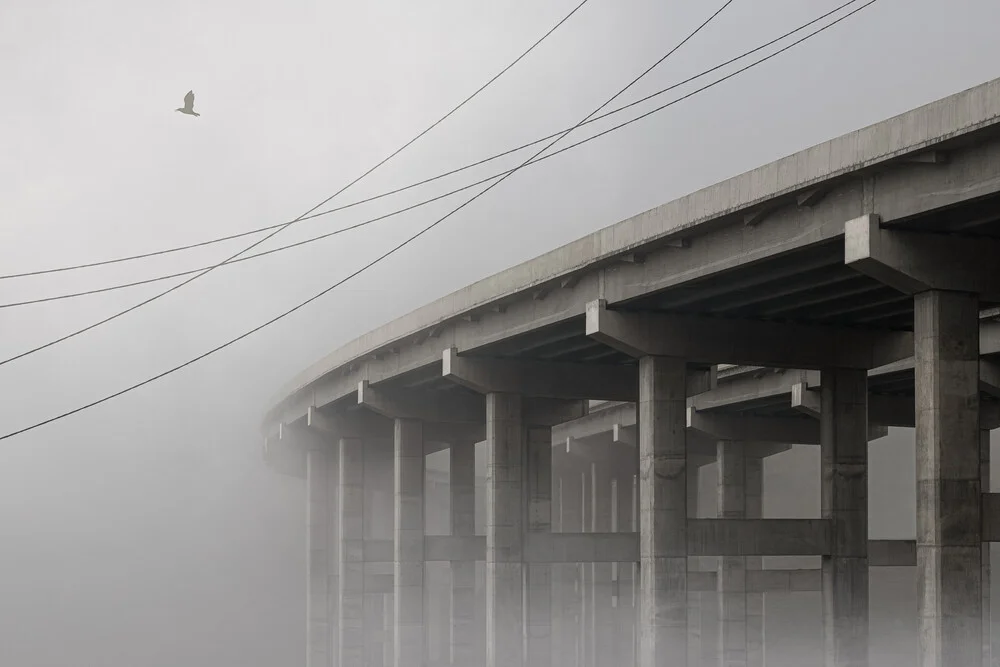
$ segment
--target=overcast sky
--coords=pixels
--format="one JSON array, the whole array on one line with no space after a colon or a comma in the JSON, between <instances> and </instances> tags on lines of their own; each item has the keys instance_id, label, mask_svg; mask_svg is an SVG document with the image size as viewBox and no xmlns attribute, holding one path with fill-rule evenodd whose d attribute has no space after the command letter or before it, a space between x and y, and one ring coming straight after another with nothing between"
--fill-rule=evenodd
<instances>
[{"instance_id":1,"label":"overcast sky","mask_svg":"<svg viewBox=\"0 0 1000 667\"><path fill-rule=\"evenodd\" d=\"M15 666L200 665L254 667L301 664L304 638L304 496L301 482L271 474L260 461L259 417L269 397L288 378L342 342L465 284L643 210L816 143L991 79L998 75L1000 4L993 0L880 0L874 6L787 54L644 121L518 174L386 262L268 330L165 380L82 414L0 444L0 664ZM366 2L250 1L0 0L0 274L103 259L187 243L283 221L304 212L412 137L503 67L567 13L579 0L373 0ZM25 426L160 372L262 322L355 269L462 200L454 198L349 234L219 271L111 324L0 369L0 434ZM399 186L571 126L644 69L712 12L722 1L592 0L543 45L462 111L344 196L344 202ZM840 0L737 0L718 20L628 94L628 101L718 63L831 9ZM163 284L0 312L0 355L4 358L90 323L164 289ZM0 302L30 298L202 266L237 252L245 239L193 252L97 270L0 283ZM298 225L270 243L294 241L403 206L517 163L514 157L423 190ZM880 509L871 522L878 537L912 524L912 515ZM193 88L200 119L173 112Z\"/></svg>"}]
</instances>

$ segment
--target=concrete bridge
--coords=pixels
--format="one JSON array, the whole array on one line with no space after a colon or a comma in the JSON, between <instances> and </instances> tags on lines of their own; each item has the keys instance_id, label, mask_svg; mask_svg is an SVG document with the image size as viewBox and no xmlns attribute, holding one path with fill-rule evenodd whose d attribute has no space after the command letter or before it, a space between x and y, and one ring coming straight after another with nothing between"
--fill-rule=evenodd
<instances>
[{"instance_id":1,"label":"concrete bridge","mask_svg":"<svg viewBox=\"0 0 1000 667\"><path fill-rule=\"evenodd\" d=\"M823 661L832 667L869 665L869 577L884 565L916 568L919 665L929 667L991 665L989 542L1000 540L1000 494L990 493L989 430L1000 427L1000 90L999 79L824 143L647 211L444 297L347 344L301 374L281 393L264 419L266 459L276 470L305 477L308 497L308 666L327 667L452 665L502 667L765 665L764 595L816 590L822 597ZM868 455L890 426L916 427L916 541L868 540ZM762 517L762 462L794 445L819 448L821 513L812 519ZM716 493L699 485L700 470L717 468ZM477 493L476 444L486 461ZM715 608L714 621L706 626L705 606Z\"/></svg>"}]
</instances>

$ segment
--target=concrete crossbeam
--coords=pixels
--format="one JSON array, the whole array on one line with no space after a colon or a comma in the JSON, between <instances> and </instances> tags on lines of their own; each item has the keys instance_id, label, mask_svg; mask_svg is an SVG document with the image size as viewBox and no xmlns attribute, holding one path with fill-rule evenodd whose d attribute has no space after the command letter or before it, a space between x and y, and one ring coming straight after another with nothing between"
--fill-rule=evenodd
<instances>
[{"instance_id":1,"label":"concrete crossbeam","mask_svg":"<svg viewBox=\"0 0 1000 667\"><path fill-rule=\"evenodd\" d=\"M636 562L638 558L638 535L634 533L592 533L528 533L525 547L525 561L533 563L549 563Z\"/></svg>"},{"instance_id":2,"label":"concrete crossbeam","mask_svg":"<svg viewBox=\"0 0 1000 667\"><path fill-rule=\"evenodd\" d=\"M983 542L1000 542L1000 493L983 493L981 506L982 518L982 538Z\"/></svg>"},{"instance_id":3,"label":"concrete crossbeam","mask_svg":"<svg viewBox=\"0 0 1000 667\"><path fill-rule=\"evenodd\" d=\"M868 540L868 567L893 567L916 566L916 540Z\"/></svg>"},{"instance_id":4,"label":"concrete crossbeam","mask_svg":"<svg viewBox=\"0 0 1000 667\"><path fill-rule=\"evenodd\" d=\"M638 562L638 534L633 532L599 533L567 533L533 533L527 537L524 562L541 563ZM438 535L424 537L424 558L428 561L483 561L485 557L485 536L456 536ZM869 567L908 567L916 565L916 544L914 540L887 540L873 539L868 541ZM983 494L983 542L1000 542L1000 493ZM392 563L392 542L388 540L364 540L365 561L371 563ZM780 553L768 548L768 553L755 555L797 555ZM711 556L700 549L691 555ZM692 519L692 521L713 522L717 519ZM826 555L811 550L807 555ZM768 520L763 521L801 521L797 520Z\"/></svg>"},{"instance_id":5,"label":"concrete crossbeam","mask_svg":"<svg viewBox=\"0 0 1000 667\"><path fill-rule=\"evenodd\" d=\"M635 401L638 393L636 368L617 365L602 365L462 357L454 347L443 351L442 375L446 378L468 388L481 393L498 392L537 397L586 400L597 399L620 401Z\"/></svg>"},{"instance_id":6,"label":"concrete crossbeam","mask_svg":"<svg viewBox=\"0 0 1000 667\"><path fill-rule=\"evenodd\" d=\"M980 391L995 397L1000 398L1000 363L990 360L980 359L979 384Z\"/></svg>"},{"instance_id":7,"label":"concrete crossbeam","mask_svg":"<svg viewBox=\"0 0 1000 667\"><path fill-rule=\"evenodd\" d=\"M829 553L831 536L829 521L820 519L688 519L688 556L766 556L821 555Z\"/></svg>"},{"instance_id":8,"label":"concrete crossbeam","mask_svg":"<svg viewBox=\"0 0 1000 667\"><path fill-rule=\"evenodd\" d=\"M673 355L697 362L739 364L816 369L832 364L847 368L870 369L910 356L913 349L913 336L907 332L882 332L825 326L714 318L692 315L641 312L611 311L603 299L587 303L586 332L588 336L633 357L648 355Z\"/></svg>"},{"instance_id":9,"label":"concrete crossbeam","mask_svg":"<svg viewBox=\"0 0 1000 667\"><path fill-rule=\"evenodd\" d=\"M717 440L764 442L788 444L819 444L819 425L816 420L805 418L770 418L704 413L700 413L692 408L687 408L687 428L696 430Z\"/></svg>"},{"instance_id":10,"label":"concrete crossbeam","mask_svg":"<svg viewBox=\"0 0 1000 667\"><path fill-rule=\"evenodd\" d=\"M978 294L984 300L1000 300L1000 239L986 238L965 238L951 235L882 228L878 215L868 215L845 223L845 264L877 280L906 294L915 294L930 290L944 290Z\"/></svg>"},{"instance_id":11,"label":"concrete crossbeam","mask_svg":"<svg viewBox=\"0 0 1000 667\"><path fill-rule=\"evenodd\" d=\"M382 438L389 439L394 437L394 425L391 419L386 419L381 416L366 410L339 411L334 413L324 413L311 405L306 412L306 418L305 422L307 426L320 432L338 438Z\"/></svg>"},{"instance_id":12,"label":"concrete crossbeam","mask_svg":"<svg viewBox=\"0 0 1000 667\"><path fill-rule=\"evenodd\" d=\"M461 356L456 348L447 348L442 355L442 376L483 395L492 391L518 394L526 397L564 399L621 401L634 402L638 399L638 370L636 366L483 358ZM712 389L716 382L714 369L693 369L688 372L687 395L696 395Z\"/></svg>"},{"instance_id":13,"label":"concrete crossbeam","mask_svg":"<svg viewBox=\"0 0 1000 667\"><path fill-rule=\"evenodd\" d=\"M358 404L391 419L418 419L424 422L451 423L467 423L484 424L486 416L485 400L483 396L474 394L415 390L409 389L376 387L363 380L358 384L357 399Z\"/></svg>"}]
</instances>

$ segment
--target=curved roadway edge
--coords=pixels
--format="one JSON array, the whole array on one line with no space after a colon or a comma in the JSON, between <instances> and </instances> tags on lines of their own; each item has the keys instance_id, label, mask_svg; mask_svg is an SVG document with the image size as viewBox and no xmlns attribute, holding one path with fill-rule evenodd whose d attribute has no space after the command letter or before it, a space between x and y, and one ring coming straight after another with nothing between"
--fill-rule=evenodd
<instances>
[{"instance_id":1,"label":"curved roadway edge","mask_svg":"<svg viewBox=\"0 0 1000 667\"><path fill-rule=\"evenodd\" d=\"M374 359L435 336L453 322L468 319L490 309L503 314L505 303L540 297L538 290L570 286L581 277L632 253L672 245L715 229L711 222L742 212L747 225L769 201L812 190L904 156L921 153L945 143L966 138L973 133L1000 125L1000 78L815 146L665 204L588 235L548 253L477 282L407 314L344 345L295 377L272 401L262 423L265 435L279 424L301 419L307 406L337 400L338 396L315 396L316 383L334 374L349 374ZM374 382L394 374L392 370L377 377L365 378ZM442 337L438 350L454 343ZM517 323L513 321L509 331L516 333Z\"/></svg>"}]
</instances>

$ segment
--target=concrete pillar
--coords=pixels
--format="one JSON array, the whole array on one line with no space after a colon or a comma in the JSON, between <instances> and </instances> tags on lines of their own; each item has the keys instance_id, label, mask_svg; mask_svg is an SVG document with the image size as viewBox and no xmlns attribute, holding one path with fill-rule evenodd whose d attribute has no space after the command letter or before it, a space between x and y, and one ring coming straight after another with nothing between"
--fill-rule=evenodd
<instances>
[{"instance_id":1,"label":"concrete pillar","mask_svg":"<svg viewBox=\"0 0 1000 667\"><path fill-rule=\"evenodd\" d=\"M590 583L589 597L590 619L590 645L592 650L594 666L599 667L614 664L616 657L612 651L613 643L609 635L614 623L612 612L612 568L610 563L589 563ZM598 459L591 461L591 531L597 533L605 533L610 531L612 526L612 504L611 500L612 466L609 454L606 450L600 453Z\"/></svg>"},{"instance_id":2,"label":"concrete pillar","mask_svg":"<svg viewBox=\"0 0 1000 667\"><path fill-rule=\"evenodd\" d=\"M688 639L688 664L692 667L700 667L706 663L703 648L703 636L705 632L703 621L703 612L704 594L700 591L688 591L687 633ZM687 468L687 510L688 518L698 518L700 480L700 472L698 467L692 465Z\"/></svg>"},{"instance_id":3,"label":"concrete pillar","mask_svg":"<svg viewBox=\"0 0 1000 667\"><path fill-rule=\"evenodd\" d=\"M582 667L593 667L593 653L590 648L589 641L589 572L586 563L577 563L576 568L576 578L575 583L576 601L578 612L576 651L578 655L578 664ZM590 509L588 501L589 495L589 465L586 470L581 470L579 474L580 532L584 533L588 532Z\"/></svg>"},{"instance_id":4,"label":"concrete pillar","mask_svg":"<svg viewBox=\"0 0 1000 667\"><path fill-rule=\"evenodd\" d=\"M719 557L718 561L717 580L718 625L716 654L718 667L746 667L747 658L746 564L745 557ZM743 443L722 441L717 444L718 476L717 492L718 496L718 518L746 519L746 462Z\"/></svg>"},{"instance_id":5,"label":"concrete pillar","mask_svg":"<svg viewBox=\"0 0 1000 667\"><path fill-rule=\"evenodd\" d=\"M832 522L831 555L822 559L822 582L825 659L827 667L868 667L869 588L868 584L867 473L868 431L867 408L867 373L862 370L831 369L822 371L821 408L821 501L823 517Z\"/></svg>"},{"instance_id":6,"label":"concrete pillar","mask_svg":"<svg viewBox=\"0 0 1000 667\"><path fill-rule=\"evenodd\" d=\"M523 667L523 523L523 465L526 449L521 396L492 392L487 394L487 524L486 531L487 667Z\"/></svg>"},{"instance_id":7,"label":"concrete pillar","mask_svg":"<svg viewBox=\"0 0 1000 667\"><path fill-rule=\"evenodd\" d=\"M916 397L917 506L917 554L921 667L948 667L981 664L983 651L981 511L980 507L979 348L978 299L972 294L932 291L915 295L914 332Z\"/></svg>"},{"instance_id":8,"label":"concrete pillar","mask_svg":"<svg viewBox=\"0 0 1000 667\"><path fill-rule=\"evenodd\" d=\"M457 667L475 667L482 664L484 656L480 653L479 630L475 621L475 561L453 561L449 564L451 569L450 646L450 663ZM475 447L471 445L451 446L450 453L451 535L468 537L475 535Z\"/></svg>"},{"instance_id":9,"label":"concrete pillar","mask_svg":"<svg viewBox=\"0 0 1000 667\"><path fill-rule=\"evenodd\" d=\"M336 505L338 457L333 448L320 447L308 450L306 471L307 507L307 667L335 667L337 639L336 635L339 587L337 512Z\"/></svg>"},{"instance_id":10,"label":"concrete pillar","mask_svg":"<svg viewBox=\"0 0 1000 667\"><path fill-rule=\"evenodd\" d=\"M580 565L567 563L557 565L561 574L558 595L561 603L558 609L557 623L560 629L560 637L556 654L558 667L580 667L582 658L580 651L580 621L581 601L579 589L579 575ZM563 459L565 464L560 471L560 532L575 533L580 532L582 523L581 474L576 456L568 456Z\"/></svg>"},{"instance_id":11,"label":"concrete pillar","mask_svg":"<svg viewBox=\"0 0 1000 667\"><path fill-rule=\"evenodd\" d=\"M523 598L526 605L524 637L526 641L525 650L527 667L550 667L552 660L552 567L546 564L524 564L524 589ZM526 527L529 532L551 533L552 519L552 444L551 428L533 428L527 429L527 442L525 503L527 519Z\"/></svg>"},{"instance_id":12,"label":"concrete pillar","mask_svg":"<svg viewBox=\"0 0 1000 667\"><path fill-rule=\"evenodd\" d=\"M983 667L994 667L993 659L994 651L992 640L991 589L991 542L983 542L981 551L982 603ZM982 493L991 493L991 472L990 431L986 429L980 429L980 481Z\"/></svg>"},{"instance_id":13,"label":"concrete pillar","mask_svg":"<svg viewBox=\"0 0 1000 667\"><path fill-rule=\"evenodd\" d=\"M765 636L765 593L747 593L746 598L747 615L746 620L746 637L747 667L766 667ZM745 461L745 481L746 485L745 508L746 519L763 519L762 507L763 489L763 459L756 457L747 457ZM747 571L763 569L761 556L754 556L745 558Z\"/></svg>"},{"instance_id":14,"label":"concrete pillar","mask_svg":"<svg viewBox=\"0 0 1000 667\"><path fill-rule=\"evenodd\" d=\"M424 495L425 461L422 422L411 419L396 419L394 433L394 615L394 667L417 667L426 663L424 621Z\"/></svg>"},{"instance_id":15,"label":"concrete pillar","mask_svg":"<svg viewBox=\"0 0 1000 667\"><path fill-rule=\"evenodd\" d=\"M339 474L338 479L339 503L339 547L340 553L338 610L339 624L339 652L338 667L365 667L365 600L364 589L365 575L364 552L364 482L365 474L363 441L357 438L342 438L339 443Z\"/></svg>"},{"instance_id":16,"label":"concrete pillar","mask_svg":"<svg viewBox=\"0 0 1000 667\"><path fill-rule=\"evenodd\" d=\"M640 556L639 667L687 667L687 602L686 365L683 360L663 357L644 357L639 360L639 399L638 403L639 449L639 532Z\"/></svg>"}]
</instances>

